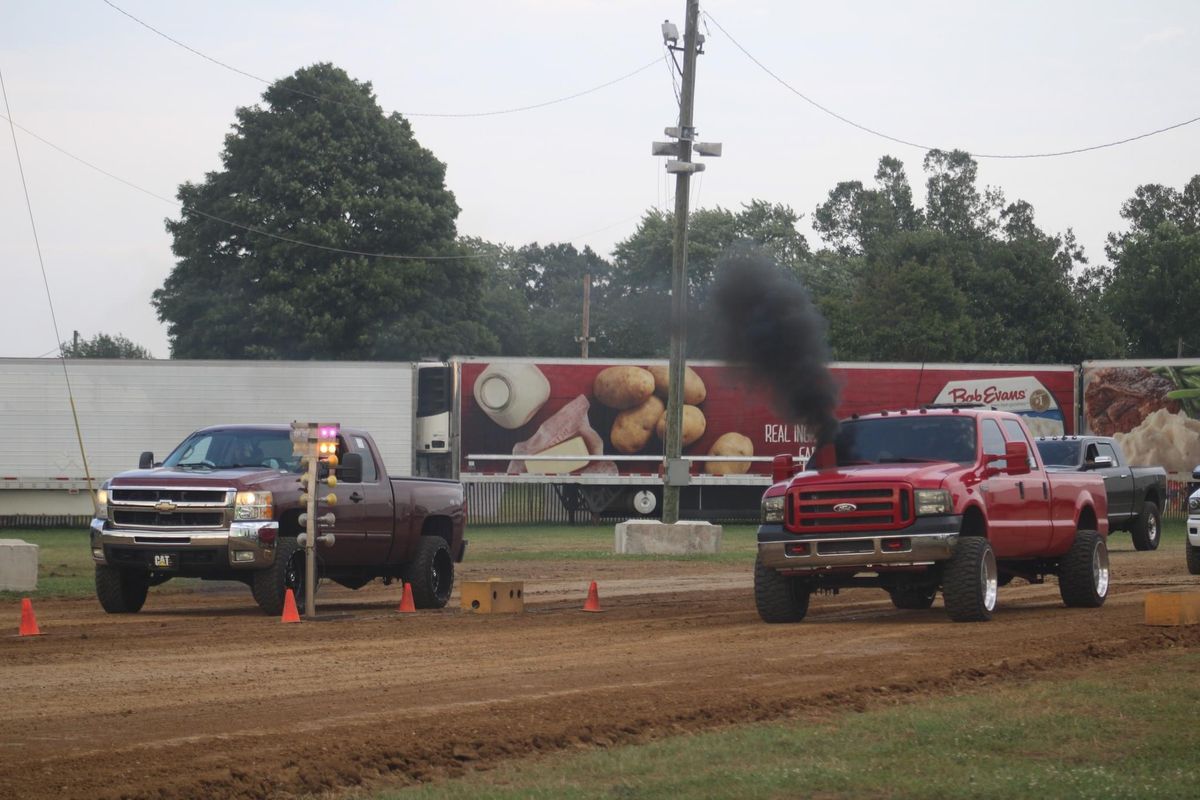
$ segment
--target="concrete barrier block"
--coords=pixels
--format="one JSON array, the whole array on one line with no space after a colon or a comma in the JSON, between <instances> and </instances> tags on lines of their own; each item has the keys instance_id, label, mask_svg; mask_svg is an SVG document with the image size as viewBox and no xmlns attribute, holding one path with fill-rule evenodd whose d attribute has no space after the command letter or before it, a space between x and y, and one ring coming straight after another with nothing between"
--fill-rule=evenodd
<instances>
[{"instance_id":1,"label":"concrete barrier block","mask_svg":"<svg viewBox=\"0 0 1200 800\"><path fill-rule=\"evenodd\" d=\"M1157 626L1174 626L1200 624L1200 591L1168 591L1164 592L1148 592L1145 597L1145 624Z\"/></svg>"},{"instance_id":2,"label":"concrete barrier block","mask_svg":"<svg viewBox=\"0 0 1200 800\"><path fill-rule=\"evenodd\" d=\"M723 530L721 526L702 521L690 521L667 524L652 520L628 520L615 526L615 554L675 555L712 554L720 552L720 544Z\"/></svg>"},{"instance_id":3,"label":"concrete barrier block","mask_svg":"<svg viewBox=\"0 0 1200 800\"><path fill-rule=\"evenodd\" d=\"M39 546L16 539L0 539L0 591L35 591L37 586Z\"/></svg>"}]
</instances>

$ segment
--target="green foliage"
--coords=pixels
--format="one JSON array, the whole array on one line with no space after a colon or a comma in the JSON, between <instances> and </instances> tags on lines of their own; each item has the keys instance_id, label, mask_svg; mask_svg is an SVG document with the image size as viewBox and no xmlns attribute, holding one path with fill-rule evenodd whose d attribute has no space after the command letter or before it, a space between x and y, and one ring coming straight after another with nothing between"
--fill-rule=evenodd
<instances>
[{"instance_id":1,"label":"green foliage","mask_svg":"<svg viewBox=\"0 0 1200 800\"><path fill-rule=\"evenodd\" d=\"M977 185L977 167L968 153L931 151L926 155L926 206L915 209L907 177L897 159L881 158L874 189L857 182L839 183L814 213L814 226L831 248L817 255L826 263L822 271L800 271L830 322L831 344L838 359L863 360L1071 363L1087 358L1117 357L1122 354L1121 332L1101 307L1096 277L1077 272L1086 262L1072 232L1052 237L1036 226L1033 208L1023 200L1006 205L1001 191Z\"/></svg>"},{"instance_id":2,"label":"green foliage","mask_svg":"<svg viewBox=\"0 0 1200 800\"><path fill-rule=\"evenodd\" d=\"M1131 355L1147 357L1195 356L1200 349L1194 312L1200 302L1200 175L1195 175L1181 191L1155 184L1139 186L1133 197L1122 206L1122 215L1130 224L1129 230L1120 234L1111 234L1106 248L1112 267L1092 277L1102 288L1104 308L1126 329Z\"/></svg>"},{"instance_id":3,"label":"green foliage","mask_svg":"<svg viewBox=\"0 0 1200 800\"><path fill-rule=\"evenodd\" d=\"M76 331L76 338L71 342L64 342L61 346L62 355L67 358L139 359L153 359L152 355L148 349L137 344L120 334L113 336L103 333L99 333L89 339L80 339Z\"/></svg>"},{"instance_id":4,"label":"green foliage","mask_svg":"<svg viewBox=\"0 0 1200 800\"><path fill-rule=\"evenodd\" d=\"M166 222L178 263L151 301L166 324L174 358L403 359L460 352L489 352L499 348L496 338L477 317L484 269L472 260L406 260L375 258L303 246L258 231L328 248L427 257L459 254L455 238L456 201L444 184L445 166L415 140L409 123L398 114L384 115L367 83L357 82L330 64L316 64L272 84L263 95L264 105L238 109L237 121L221 152L222 168L178 189L182 218Z\"/></svg>"}]
</instances>

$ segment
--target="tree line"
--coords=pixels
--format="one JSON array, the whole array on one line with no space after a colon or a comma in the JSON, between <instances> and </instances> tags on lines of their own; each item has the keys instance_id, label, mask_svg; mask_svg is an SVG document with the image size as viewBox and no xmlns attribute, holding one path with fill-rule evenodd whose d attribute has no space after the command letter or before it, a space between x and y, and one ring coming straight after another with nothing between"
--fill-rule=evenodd
<instances>
[{"instance_id":1,"label":"tree line","mask_svg":"<svg viewBox=\"0 0 1200 800\"><path fill-rule=\"evenodd\" d=\"M177 263L151 299L176 358L236 358L401 360L455 354L568 357L580 352L583 283L590 280L592 357L666 356L673 214L652 208L608 257L565 243L504 244L458 235L456 200L445 185L445 165L418 143L403 116L383 113L370 87L329 64L316 64L268 87L262 104L236 110L237 121L221 152L222 168L178 189L182 213L167 223ZM820 243L811 244L799 229L802 216L787 205L749 198L739 209L699 208L689 216L689 358L713 357L717 351L707 298L723 251L753 241L803 284L828 322L829 345L836 360L1064 363L1100 358L1200 356L1200 339L1189 322L1200 296L1200 174L1178 189L1156 184L1141 185L1120 209L1128 229L1108 235L1105 264L1089 265L1072 231L1051 234L1038 226L1032 205L979 183L976 162L965 152L932 150L925 156L919 191L894 156L880 158L872 183L844 181L831 188L810 219Z\"/></svg>"}]
</instances>

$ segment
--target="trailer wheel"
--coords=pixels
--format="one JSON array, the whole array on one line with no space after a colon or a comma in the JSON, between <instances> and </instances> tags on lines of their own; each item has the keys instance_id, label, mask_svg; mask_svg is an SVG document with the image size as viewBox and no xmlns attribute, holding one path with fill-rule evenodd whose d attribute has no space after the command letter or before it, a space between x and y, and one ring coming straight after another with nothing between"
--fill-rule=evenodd
<instances>
[{"instance_id":1,"label":"trailer wheel","mask_svg":"<svg viewBox=\"0 0 1200 800\"><path fill-rule=\"evenodd\" d=\"M1065 605L1069 607L1099 607L1105 602L1109 585L1109 558L1105 540L1095 531L1081 530L1076 533L1075 540L1067 554L1060 559L1059 570L1060 593Z\"/></svg>"},{"instance_id":2,"label":"trailer wheel","mask_svg":"<svg viewBox=\"0 0 1200 800\"><path fill-rule=\"evenodd\" d=\"M1200 548L1188 541L1185 542L1186 550L1186 562L1189 573L1193 575L1200 575Z\"/></svg>"},{"instance_id":3,"label":"trailer wheel","mask_svg":"<svg viewBox=\"0 0 1200 800\"><path fill-rule=\"evenodd\" d=\"M1161 537L1161 530L1159 510L1154 502L1148 500L1144 502L1142 512L1134 522L1131 531L1132 540L1136 551L1150 551L1158 548Z\"/></svg>"},{"instance_id":4,"label":"trailer wheel","mask_svg":"<svg viewBox=\"0 0 1200 800\"><path fill-rule=\"evenodd\" d=\"M988 540L980 536L960 536L951 559L946 565L943 577L943 594L947 613L955 622L990 621L996 604L998 584L998 570L994 552Z\"/></svg>"},{"instance_id":5,"label":"trailer wheel","mask_svg":"<svg viewBox=\"0 0 1200 800\"><path fill-rule=\"evenodd\" d=\"M431 609L442 608L447 604L453 587L454 575L454 565L446 541L439 536L429 535L420 537L413 559L405 566L403 580L412 586L415 607L423 609Z\"/></svg>"},{"instance_id":6,"label":"trailer wheel","mask_svg":"<svg viewBox=\"0 0 1200 800\"><path fill-rule=\"evenodd\" d=\"M936 587L932 587L920 585L902 585L888 590L893 604L897 609L916 610L923 610L928 609L932 606L937 592Z\"/></svg>"},{"instance_id":7,"label":"trailer wheel","mask_svg":"<svg viewBox=\"0 0 1200 800\"><path fill-rule=\"evenodd\" d=\"M269 568L254 572L251 581L252 594L256 602L265 614L275 616L282 614L284 606L287 589L292 588L298 613L305 613L305 551L292 536L278 539L274 563Z\"/></svg>"},{"instance_id":8,"label":"trailer wheel","mask_svg":"<svg viewBox=\"0 0 1200 800\"><path fill-rule=\"evenodd\" d=\"M763 621L769 623L794 623L802 621L806 615L810 603L811 590L808 584L800 578L782 575L775 570L763 565L760 560L756 560L754 576L755 600L758 614Z\"/></svg>"},{"instance_id":9,"label":"trailer wheel","mask_svg":"<svg viewBox=\"0 0 1200 800\"><path fill-rule=\"evenodd\" d=\"M108 613L137 613L142 608L147 597L149 585L149 576L145 572L117 568L109 565L95 565L95 584L97 597L103 609Z\"/></svg>"}]
</instances>

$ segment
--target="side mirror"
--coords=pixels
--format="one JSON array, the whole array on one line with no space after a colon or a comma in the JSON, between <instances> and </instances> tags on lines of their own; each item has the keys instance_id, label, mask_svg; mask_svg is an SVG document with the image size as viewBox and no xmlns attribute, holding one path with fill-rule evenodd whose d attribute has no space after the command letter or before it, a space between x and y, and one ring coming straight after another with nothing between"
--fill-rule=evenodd
<instances>
[{"instance_id":1,"label":"side mirror","mask_svg":"<svg viewBox=\"0 0 1200 800\"><path fill-rule=\"evenodd\" d=\"M1030 473L1028 447L1025 442L1007 442L1005 450L1006 465L1004 471L1007 475L1022 475Z\"/></svg>"},{"instance_id":2,"label":"side mirror","mask_svg":"<svg viewBox=\"0 0 1200 800\"><path fill-rule=\"evenodd\" d=\"M796 466L794 457L790 454L779 454L774 457L772 464L772 479L773 483L777 483L789 480L795 475Z\"/></svg>"},{"instance_id":3,"label":"side mirror","mask_svg":"<svg viewBox=\"0 0 1200 800\"><path fill-rule=\"evenodd\" d=\"M347 453L342 458L340 463L337 468L337 477L340 482L355 483L361 483L363 476L363 456L358 453Z\"/></svg>"},{"instance_id":4,"label":"side mirror","mask_svg":"<svg viewBox=\"0 0 1200 800\"><path fill-rule=\"evenodd\" d=\"M1087 462L1087 466L1092 469L1100 469L1109 468L1114 465L1114 459L1110 456L1105 455L1095 457L1092 461Z\"/></svg>"},{"instance_id":5,"label":"side mirror","mask_svg":"<svg viewBox=\"0 0 1200 800\"><path fill-rule=\"evenodd\" d=\"M1192 476L1193 480L1200 480L1200 464L1193 469Z\"/></svg>"},{"instance_id":6,"label":"side mirror","mask_svg":"<svg viewBox=\"0 0 1200 800\"><path fill-rule=\"evenodd\" d=\"M150 469L154 467L154 457L152 451L145 451L140 454L138 465L139 465L139 469Z\"/></svg>"}]
</instances>

